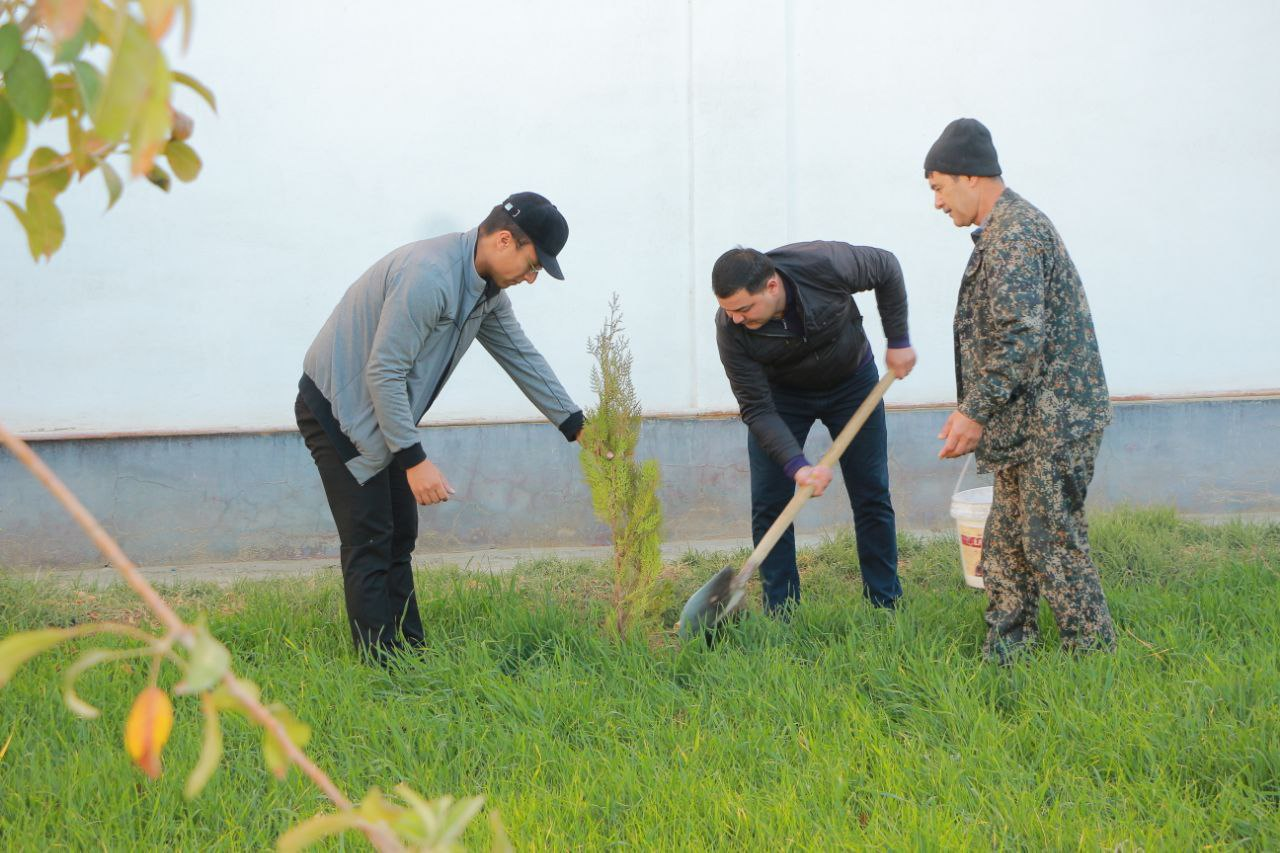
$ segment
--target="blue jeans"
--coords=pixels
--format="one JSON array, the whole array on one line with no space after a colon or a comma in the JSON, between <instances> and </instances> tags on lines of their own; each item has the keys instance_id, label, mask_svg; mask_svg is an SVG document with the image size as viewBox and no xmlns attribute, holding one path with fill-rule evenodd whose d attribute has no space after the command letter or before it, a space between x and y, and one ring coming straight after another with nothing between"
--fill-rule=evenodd
<instances>
[{"instance_id":1,"label":"blue jeans","mask_svg":"<svg viewBox=\"0 0 1280 853\"><path fill-rule=\"evenodd\" d=\"M897 570L896 522L888 485L887 434L884 405L880 402L839 461L852 510L864 596L877 606L892 608L902 592ZM774 387L770 388L777 411L802 447L814 422L820 419L834 439L879 380L873 360L840 385L825 391L804 391ZM770 458L755 439L749 436L748 444L751 478L753 540L758 543L795 493L795 484L784 472L781 465ZM794 527L789 527L760 567L765 609L771 613L799 599L799 581L795 553Z\"/></svg>"}]
</instances>

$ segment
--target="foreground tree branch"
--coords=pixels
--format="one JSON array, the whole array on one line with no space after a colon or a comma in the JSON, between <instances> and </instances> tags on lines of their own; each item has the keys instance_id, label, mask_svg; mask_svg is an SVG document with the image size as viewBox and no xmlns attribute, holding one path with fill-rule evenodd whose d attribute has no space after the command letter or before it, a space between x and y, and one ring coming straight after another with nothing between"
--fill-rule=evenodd
<instances>
[{"instance_id":1,"label":"foreground tree branch","mask_svg":"<svg viewBox=\"0 0 1280 853\"><path fill-rule=\"evenodd\" d=\"M406 809L386 802L375 788L358 808L303 751L290 727L300 725L283 707L262 705L256 686L233 675L228 657L223 662L210 648L223 649L201 624L187 625L156 591L102 525L23 440L0 423L0 441L63 506L164 627L165 637L156 638L125 625L83 625L73 629L49 629L6 637L0 645L0 686L28 658L60 641L92 633L122 634L149 644L155 656L163 656L174 643L188 651L186 682L194 688L213 666L221 668L203 692L213 703L222 702L247 716L269 735L289 766L295 764L338 809L337 815L318 816L288 832L282 839L283 849L295 849L328 835L351 829L359 829L377 850L406 850L389 823L396 820L398 830L424 849L449 849L484 801L479 796L454 803L451 797L428 802L401 785L396 792L411 805ZM163 716L163 734L156 735L159 743L146 742L151 730L140 723L142 743L135 748L156 760L173 720L167 697L157 698L154 684L141 693L130 718L145 712L148 720ZM111 653L89 653L82 668L110 659ZM84 716L96 716L96 711L69 698L67 703ZM500 826L492 816L495 839L505 839ZM219 737L214 767L221 750ZM282 777L284 767L272 767Z\"/></svg>"}]
</instances>

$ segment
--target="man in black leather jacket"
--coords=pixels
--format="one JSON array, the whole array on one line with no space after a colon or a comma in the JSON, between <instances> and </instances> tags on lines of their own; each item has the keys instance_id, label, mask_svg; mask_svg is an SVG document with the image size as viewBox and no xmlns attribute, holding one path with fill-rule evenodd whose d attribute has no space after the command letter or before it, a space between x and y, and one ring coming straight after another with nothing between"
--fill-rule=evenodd
<instances>
[{"instance_id":1,"label":"man in black leather jacket","mask_svg":"<svg viewBox=\"0 0 1280 853\"><path fill-rule=\"evenodd\" d=\"M906 292L899 263L890 251L838 242L816 241L789 245L765 253L740 247L722 254L712 270L712 285L721 309L715 314L719 354L749 432L748 447L751 475L753 536L757 544L793 495L796 485L814 485L814 496L821 495L831 480L831 470L808 462L803 453L804 440L816 419L835 437L880 378L852 294L873 289L888 347L885 364L899 379L908 375L917 360L908 336ZM879 405L839 461L853 512L864 595L876 606L893 607L902 592L897 573L896 523L888 486L887 439L884 405ZM774 612L800 598L793 529L789 528L760 567L766 611Z\"/></svg>"}]
</instances>

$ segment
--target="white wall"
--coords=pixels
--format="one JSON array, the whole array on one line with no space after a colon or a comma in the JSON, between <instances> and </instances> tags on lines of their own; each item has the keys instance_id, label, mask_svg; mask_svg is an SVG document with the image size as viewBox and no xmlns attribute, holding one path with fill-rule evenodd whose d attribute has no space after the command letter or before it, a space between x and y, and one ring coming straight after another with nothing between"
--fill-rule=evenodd
<instances>
[{"instance_id":1,"label":"white wall","mask_svg":"<svg viewBox=\"0 0 1280 853\"><path fill-rule=\"evenodd\" d=\"M0 418L22 432L287 427L303 352L342 292L375 259L404 242L473 225L511 190L534 189L552 197L571 222L564 285L548 278L511 291L522 322L581 404L589 404L587 338L599 328L611 292L619 291L632 339L638 392L650 412L716 411L735 407L715 355L708 270L724 248L824 238L883 246L897 252L906 272L919 369L891 394L900 403L953 399L950 318L970 240L933 207L920 169L924 152L949 119L976 115L991 127L1008 183L1054 218L1086 280L1113 393L1182 393L1280 387L1280 277L1273 262L1270 205L1280 194L1280 58L1269 44L1280 23L1275 3L1080 2L1052 7L1016 2L874 4L831 0L662 0L658 2L323 3L199 1L192 51L175 62L216 89L219 116L184 92L181 105L195 117L204 175L166 196L137 182L109 215L97 176L65 195L69 241L50 264L32 265L17 223L0 218ZM441 397L428 420L527 417L536 413L477 346ZM874 300L861 302L878 339Z\"/></svg>"}]
</instances>

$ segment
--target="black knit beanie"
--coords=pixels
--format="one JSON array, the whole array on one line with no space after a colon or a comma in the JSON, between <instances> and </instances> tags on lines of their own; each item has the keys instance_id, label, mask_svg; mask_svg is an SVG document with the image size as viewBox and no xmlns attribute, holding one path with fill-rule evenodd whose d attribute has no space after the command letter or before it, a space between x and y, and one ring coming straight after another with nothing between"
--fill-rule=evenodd
<instances>
[{"instance_id":1,"label":"black knit beanie","mask_svg":"<svg viewBox=\"0 0 1280 853\"><path fill-rule=\"evenodd\" d=\"M927 154L924 163L926 177L932 172L953 175L980 176L1001 176L1001 170L990 132L981 122L971 118L959 118L948 124Z\"/></svg>"}]
</instances>

